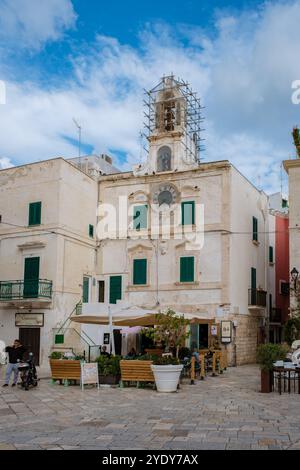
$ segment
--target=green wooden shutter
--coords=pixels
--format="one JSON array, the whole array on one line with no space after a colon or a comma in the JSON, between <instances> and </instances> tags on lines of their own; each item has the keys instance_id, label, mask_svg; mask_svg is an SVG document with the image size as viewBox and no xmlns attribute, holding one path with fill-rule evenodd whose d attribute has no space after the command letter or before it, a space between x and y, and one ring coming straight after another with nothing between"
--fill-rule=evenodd
<instances>
[{"instance_id":1,"label":"green wooden shutter","mask_svg":"<svg viewBox=\"0 0 300 470\"><path fill-rule=\"evenodd\" d=\"M251 268L251 305L256 305L257 301L257 297L256 282L257 284L256 275L256 270L255 268Z\"/></svg>"},{"instance_id":2,"label":"green wooden shutter","mask_svg":"<svg viewBox=\"0 0 300 470\"><path fill-rule=\"evenodd\" d=\"M146 229L147 227L147 219L148 207L149 206L145 205L134 206L133 221L133 227L135 230Z\"/></svg>"},{"instance_id":3,"label":"green wooden shutter","mask_svg":"<svg viewBox=\"0 0 300 470\"><path fill-rule=\"evenodd\" d=\"M182 218L181 216L182 221L182 225L190 225L195 224L195 203L196 202L192 201L181 202L181 212Z\"/></svg>"},{"instance_id":4,"label":"green wooden shutter","mask_svg":"<svg viewBox=\"0 0 300 470\"><path fill-rule=\"evenodd\" d=\"M31 258L26 258L24 268L24 291L23 295L27 298L34 298L38 297L39 285L39 273L40 257L33 257Z\"/></svg>"},{"instance_id":5,"label":"green wooden shutter","mask_svg":"<svg viewBox=\"0 0 300 470\"><path fill-rule=\"evenodd\" d=\"M274 251L273 246L269 246L269 262L272 263L274 262Z\"/></svg>"},{"instance_id":6,"label":"green wooden shutter","mask_svg":"<svg viewBox=\"0 0 300 470\"><path fill-rule=\"evenodd\" d=\"M122 276L111 276L110 279L110 298L109 303L114 304L116 304L118 299L119 301L122 297Z\"/></svg>"},{"instance_id":7,"label":"green wooden shutter","mask_svg":"<svg viewBox=\"0 0 300 470\"><path fill-rule=\"evenodd\" d=\"M180 260L180 282L194 282L194 257L181 257Z\"/></svg>"},{"instance_id":8,"label":"green wooden shutter","mask_svg":"<svg viewBox=\"0 0 300 470\"><path fill-rule=\"evenodd\" d=\"M195 348L198 349L199 347L199 324L190 324L190 333L191 331L190 340L190 347L191 349Z\"/></svg>"},{"instance_id":9,"label":"green wooden shutter","mask_svg":"<svg viewBox=\"0 0 300 470\"><path fill-rule=\"evenodd\" d=\"M143 285L147 283L147 259L135 259L133 262L133 284L136 285Z\"/></svg>"},{"instance_id":10,"label":"green wooden shutter","mask_svg":"<svg viewBox=\"0 0 300 470\"><path fill-rule=\"evenodd\" d=\"M29 226L34 225L40 225L41 223L41 202L35 202L29 204L29 220L28 224Z\"/></svg>"},{"instance_id":11,"label":"green wooden shutter","mask_svg":"<svg viewBox=\"0 0 300 470\"><path fill-rule=\"evenodd\" d=\"M89 237L93 238L94 236L94 226L90 224L89 227Z\"/></svg>"},{"instance_id":12,"label":"green wooden shutter","mask_svg":"<svg viewBox=\"0 0 300 470\"><path fill-rule=\"evenodd\" d=\"M83 277L83 289L82 302L84 303L88 303L89 301L89 277Z\"/></svg>"},{"instance_id":13,"label":"green wooden shutter","mask_svg":"<svg viewBox=\"0 0 300 470\"><path fill-rule=\"evenodd\" d=\"M258 219L255 217L253 217L253 235L252 240L254 241L258 241Z\"/></svg>"}]
</instances>

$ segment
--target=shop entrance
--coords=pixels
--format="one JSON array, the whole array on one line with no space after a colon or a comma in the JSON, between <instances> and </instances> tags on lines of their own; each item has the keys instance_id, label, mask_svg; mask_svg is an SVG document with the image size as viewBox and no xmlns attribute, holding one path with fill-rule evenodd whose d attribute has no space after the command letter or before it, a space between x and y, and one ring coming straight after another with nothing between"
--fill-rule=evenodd
<instances>
[{"instance_id":1,"label":"shop entrance","mask_svg":"<svg viewBox=\"0 0 300 470\"><path fill-rule=\"evenodd\" d=\"M19 331L19 338L23 346L27 348L27 353L26 351L25 357L27 357L28 353L33 352L35 365L39 365L40 363L40 328L20 328Z\"/></svg>"}]
</instances>

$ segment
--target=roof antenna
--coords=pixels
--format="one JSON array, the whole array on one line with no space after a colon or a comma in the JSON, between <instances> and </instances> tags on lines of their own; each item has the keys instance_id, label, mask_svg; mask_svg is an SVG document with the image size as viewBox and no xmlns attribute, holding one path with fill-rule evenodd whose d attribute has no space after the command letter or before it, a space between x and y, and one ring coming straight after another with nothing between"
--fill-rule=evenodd
<instances>
[{"instance_id":1,"label":"roof antenna","mask_svg":"<svg viewBox=\"0 0 300 470\"><path fill-rule=\"evenodd\" d=\"M80 170L81 168L81 140L82 128L77 121L73 117L73 121L78 130L78 146L79 162Z\"/></svg>"}]
</instances>

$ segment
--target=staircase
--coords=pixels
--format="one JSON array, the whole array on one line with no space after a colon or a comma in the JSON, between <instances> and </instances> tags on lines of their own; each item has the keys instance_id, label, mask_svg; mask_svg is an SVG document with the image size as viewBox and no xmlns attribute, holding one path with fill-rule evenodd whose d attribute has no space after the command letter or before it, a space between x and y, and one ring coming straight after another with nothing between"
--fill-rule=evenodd
<instances>
[{"instance_id":1,"label":"staircase","mask_svg":"<svg viewBox=\"0 0 300 470\"><path fill-rule=\"evenodd\" d=\"M54 328L52 330L53 334L51 351L72 352L76 355L80 355L85 357L88 361L92 357L99 355L99 347L85 332L81 330L80 325L76 325L76 328L71 326L72 321L71 318L74 315L79 315L82 310L82 304L80 300L75 306L73 310L60 327Z\"/></svg>"}]
</instances>

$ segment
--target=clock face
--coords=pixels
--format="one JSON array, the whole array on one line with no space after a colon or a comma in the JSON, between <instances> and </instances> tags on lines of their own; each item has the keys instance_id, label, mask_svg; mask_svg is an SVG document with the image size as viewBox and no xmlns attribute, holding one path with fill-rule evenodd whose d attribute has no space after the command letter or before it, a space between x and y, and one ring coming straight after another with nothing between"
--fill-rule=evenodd
<instances>
[{"instance_id":1,"label":"clock face","mask_svg":"<svg viewBox=\"0 0 300 470\"><path fill-rule=\"evenodd\" d=\"M176 189L175 191L174 187L168 184L164 184L159 187L157 191L153 194L153 203L162 206L164 205L169 207L176 202L177 196Z\"/></svg>"}]
</instances>

